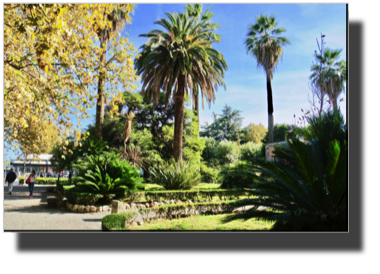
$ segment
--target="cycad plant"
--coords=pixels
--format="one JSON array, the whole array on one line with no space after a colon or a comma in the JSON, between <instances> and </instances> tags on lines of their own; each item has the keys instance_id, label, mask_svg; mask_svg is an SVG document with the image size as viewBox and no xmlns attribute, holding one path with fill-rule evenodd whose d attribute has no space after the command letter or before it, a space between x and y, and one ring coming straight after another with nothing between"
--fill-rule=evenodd
<instances>
[{"instance_id":1,"label":"cycad plant","mask_svg":"<svg viewBox=\"0 0 380 274\"><path fill-rule=\"evenodd\" d=\"M167 190L188 190L197 185L201 182L201 175L199 171L197 166L192 165L188 162L183 161L176 163L173 159L158 167L154 167L151 169L152 177L150 180L152 183L157 184L163 186Z\"/></svg>"},{"instance_id":2,"label":"cycad plant","mask_svg":"<svg viewBox=\"0 0 380 274\"><path fill-rule=\"evenodd\" d=\"M256 218L275 222L273 230L347 230L347 138L342 116L337 109L320 117L309 118L310 130L307 134L309 141L306 143L296 139L288 141L287 145L275 147L275 161L267 161L260 159L253 160L250 169L247 173L251 176L252 180L257 180L252 191L256 198L243 200L236 207L252 205L251 209L244 213L230 216L225 221L243 218L243 219ZM267 209L263 211L255 210L261 205Z\"/></svg>"},{"instance_id":3,"label":"cycad plant","mask_svg":"<svg viewBox=\"0 0 380 274\"><path fill-rule=\"evenodd\" d=\"M131 166L128 162L121 160L115 153L102 153L104 154L91 155L87 155L84 159L79 161L74 167L78 171L78 175L74 178L76 181L78 186L82 185L87 187L89 192L95 193L103 195L103 200L108 203L112 197L123 198L126 191L135 190L141 181L140 174L135 167Z\"/></svg>"},{"instance_id":4,"label":"cycad plant","mask_svg":"<svg viewBox=\"0 0 380 274\"><path fill-rule=\"evenodd\" d=\"M81 148L79 150L80 154L85 155L96 155L101 153L107 149L108 148L107 143L107 142L95 139L89 138L88 138L81 144Z\"/></svg>"}]
</instances>

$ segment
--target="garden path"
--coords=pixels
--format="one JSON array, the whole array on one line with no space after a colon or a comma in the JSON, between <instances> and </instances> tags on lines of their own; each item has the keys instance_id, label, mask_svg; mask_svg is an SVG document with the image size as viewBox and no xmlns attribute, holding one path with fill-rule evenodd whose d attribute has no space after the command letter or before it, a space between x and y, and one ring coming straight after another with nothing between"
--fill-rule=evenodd
<instances>
[{"instance_id":1,"label":"garden path","mask_svg":"<svg viewBox=\"0 0 380 274\"><path fill-rule=\"evenodd\" d=\"M47 190L47 186L35 186L33 198L29 199L28 186L16 185L13 189L12 195L9 195L8 190L7 184L4 188L4 231L19 231L26 230L30 231L35 230L101 230L101 219L111 212L93 213L75 213L67 211L65 208L54 205L48 205L46 199L48 195Z\"/></svg>"}]
</instances>

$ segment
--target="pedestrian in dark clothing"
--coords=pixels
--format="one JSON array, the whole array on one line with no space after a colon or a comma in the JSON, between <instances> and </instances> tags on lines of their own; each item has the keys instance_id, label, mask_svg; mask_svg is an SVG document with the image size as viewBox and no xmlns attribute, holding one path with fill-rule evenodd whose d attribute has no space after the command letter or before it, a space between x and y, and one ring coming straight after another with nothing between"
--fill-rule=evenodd
<instances>
[{"instance_id":1,"label":"pedestrian in dark clothing","mask_svg":"<svg viewBox=\"0 0 380 274\"><path fill-rule=\"evenodd\" d=\"M10 195L12 194L13 186L14 181L16 180L17 176L14 171L12 167L9 173L8 173L6 177L6 181L8 182L8 191Z\"/></svg>"}]
</instances>

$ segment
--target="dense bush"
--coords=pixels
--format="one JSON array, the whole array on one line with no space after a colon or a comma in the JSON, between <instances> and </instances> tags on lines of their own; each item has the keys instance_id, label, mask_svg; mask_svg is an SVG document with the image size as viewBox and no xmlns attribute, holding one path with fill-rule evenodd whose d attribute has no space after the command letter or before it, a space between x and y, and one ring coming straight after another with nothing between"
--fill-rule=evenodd
<instances>
[{"instance_id":1,"label":"dense bush","mask_svg":"<svg viewBox=\"0 0 380 274\"><path fill-rule=\"evenodd\" d=\"M136 190L139 184L142 180L139 173L136 168L131 166L128 162L121 160L115 153L104 153L100 155L89 155L87 156L77 164L73 165L79 173L74 179L77 183L78 186L84 186L88 191L102 195L103 202L110 202L112 194L117 198L124 198L127 190Z\"/></svg>"},{"instance_id":2,"label":"dense bush","mask_svg":"<svg viewBox=\"0 0 380 274\"><path fill-rule=\"evenodd\" d=\"M253 188L254 186L254 181L249 174L246 173L250 168L251 167L246 165L246 162L242 161L237 164L235 164L223 167L222 171L221 172L221 182L222 180L221 188L227 189L234 188Z\"/></svg>"},{"instance_id":3,"label":"dense bush","mask_svg":"<svg viewBox=\"0 0 380 274\"><path fill-rule=\"evenodd\" d=\"M201 182L201 176L198 169L197 165L192 165L188 162L183 161L177 164L174 160L171 160L158 167L151 168L152 178L149 180L153 183L163 186L167 190L186 190L191 188L197 185Z\"/></svg>"},{"instance_id":4,"label":"dense bush","mask_svg":"<svg viewBox=\"0 0 380 274\"><path fill-rule=\"evenodd\" d=\"M218 143L215 139L206 137L204 140L205 140L205 147L202 153L202 159L206 162L207 162L209 166L216 166L217 164L217 160L216 162L217 156L217 147Z\"/></svg>"},{"instance_id":5,"label":"dense bush","mask_svg":"<svg viewBox=\"0 0 380 274\"><path fill-rule=\"evenodd\" d=\"M123 228L125 228L125 223L126 221L131 219L137 215L139 214L136 212L121 212L121 213L106 215L102 220L102 230L119 230Z\"/></svg>"},{"instance_id":6,"label":"dense bush","mask_svg":"<svg viewBox=\"0 0 380 274\"><path fill-rule=\"evenodd\" d=\"M82 188L82 186L76 186L78 187L71 188L65 191L64 190L64 195L67 199L69 203L74 204L87 205L110 204L108 203L103 203L102 201L103 195L91 192L90 191L89 193L87 188Z\"/></svg>"},{"instance_id":7,"label":"dense bush","mask_svg":"<svg viewBox=\"0 0 380 274\"><path fill-rule=\"evenodd\" d=\"M220 171L216 168L208 167L203 161L201 164L201 178L202 182L211 183L219 183L221 178L220 173L219 175Z\"/></svg>"},{"instance_id":8,"label":"dense bush","mask_svg":"<svg viewBox=\"0 0 380 274\"><path fill-rule=\"evenodd\" d=\"M240 159L244 161L253 159L261 156L261 150L263 145L254 143L253 142L249 142L240 146L241 159L240 157Z\"/></svg>"},{"instance_id":9,"label":"dense bush","mask_svg":"<svg viewBox=\"0 0 380 274\"><path fill-rule=\"evenodd\" d=\"M239 148L237 142L227 141L221 141L217 146L216 151L217 149L216 156L219 164L222 165L233 164L238 162L239 156Z\"/></svg>"}]
</instances>

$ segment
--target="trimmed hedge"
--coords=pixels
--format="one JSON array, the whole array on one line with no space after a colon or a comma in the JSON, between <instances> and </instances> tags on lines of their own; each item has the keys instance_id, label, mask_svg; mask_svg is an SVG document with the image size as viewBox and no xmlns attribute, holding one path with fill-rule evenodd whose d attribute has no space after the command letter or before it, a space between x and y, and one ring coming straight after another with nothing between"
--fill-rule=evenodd
<instances>
[{"instance_id":1,"label":"trimmed hedge","mask_svg":"<svg viewBox=\"0 0 380 274\"><path fill-rule=\"evenodd\" d=\"M202 199L207 199L211 200L215 197L217 197L221 200L227 199L230 200L234 199L238 199L242 196L249 196L250 191L242 190L229 190L222 189L218 190L200 190L178 191L145 191L145 197L147 201L176 200L186 201L187 200L196 200L198 201Z\"/></svg>"},{"instance_id":2,"label":"trimmed hedge","mask_svg":"<svg viewBox=\"0 0 380 274\"><path fill-rule=\"evenodd\" d=\"M56 185L58 178L49 178L39 177L35 179L35 185ZM23 185L25 180L24 176L20 176L22 177L19 177L19 184ZM66 181L67 183L68 179L69 178L60 178L60 182L63 181L63 182Z\"/></svg>"},{"instance_id":3,"label":"trimmed hedge","mask_svg":"<svg viewBox=\"0 0 380 274\"><path fill-rule=\"evenodd\" d=\"M136 212L121 212L121 213L106 215L102 220L102 230L120 230L124 228L125 228L125 223L126 221L131 219L137 215L139 214Z\"/></svg>"},{"instance_id":4,"label":"trimmed hedge","mask_svg":"<svg viewBox=\"0 0 380 274\"><path fill-rule=\"evenodd\" d=\"M197 211L204 214L210 214L232 212L238 206L236 206L239 200L235 200L231 201L214 202L200 203L193 203L175 204L171 204L158 207L148 208L142 208L138 210L143 216L144 220L148 221L153 218L155 219L159 218L170 219L171 221L173 214L177 218L182 216L180 215L187 215L185 216L195 215ZM155 214L149 214L153 212ZM156 217L150 217L154 215Z\"/></svg>"},{"instance_id":5,"label":"trimmed hedge","mask_svg":"<svg viewBox=\"0 0 380 274\"><path fill-rule=\"evenodd\" d=\"M88 187L84 186L77 186L63 191L63 194L67 199L69 203L74 204L93 205L97 204L98 200L102 198L104 196L103 195L95 193L90 192L88 191Z\"/></svg>"},{"instance_id":6,"label":"trimmed hedge","mask_svg":"<svg viewBox=\"0 0 380 274\"><path fill-rule=\"evenodd\" d=\"M148 208L143 208L138 210L142 216L144 220L149 222L150 220L160 218L168 219L172 219L173 215L177 218L181 217L182 214L187 216L194 215L198 212L203 214L228 213L232 212L237 206L238 199L233 201L223 202L193 203L183 204L166 205L158 207ZM139 213L136 212L121 212L121 213L106 215L102 220L102 230L121 230L126 228L125 225L126 221L129 221L133 218Z\"/></svg>"}]
</instances>

